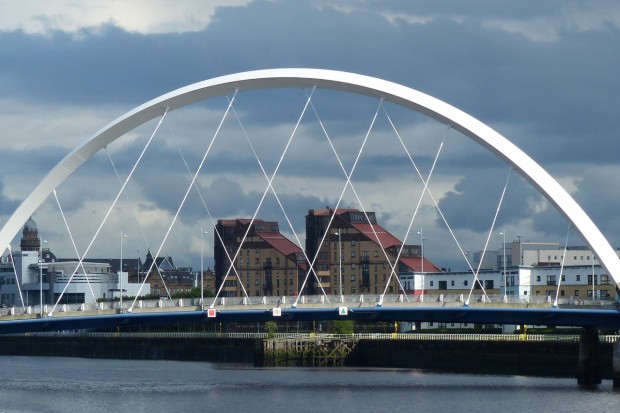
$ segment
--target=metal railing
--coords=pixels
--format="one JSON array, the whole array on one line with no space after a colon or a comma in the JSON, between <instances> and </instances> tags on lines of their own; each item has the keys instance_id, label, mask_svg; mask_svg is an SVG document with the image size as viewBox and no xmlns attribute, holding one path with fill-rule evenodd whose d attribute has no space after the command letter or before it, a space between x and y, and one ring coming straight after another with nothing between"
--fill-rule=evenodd
<instances>
[{"instance_id":1,"label":"metal railing","mask_svg":"<svg viewBox=\"0 0 620 413\"><path fill-rule=\"evenodd\" d=\"M539 334L455 334L433 333L362 333L350 334L306 333L275 333L271 335L265 332L252 333L248 332L243 333L191 332L150 332L146 333L136 332L89 332L67 333L49 332L51 333L36 333L36 335L73 335L93 337L128 337L161 338L221 338L244 339L264 339L268 338L281 339L348 339L371 340L402 340L425 341L507 341L514 342L518 341L541 342L579 342L581 335ZM620 335L599 335L599 342L612 344L620 340Z\"/></svg>"},{"instance_id":2,"label":"metal railing","mask_svg":"<svg viewBox=\"0 0 620 413\"><path fill-rule=\"evenodd\" d=\"M466 297L462 294L417 295L393 294L379 295L373 294L340 295L287 296L233 297L205 298L202 307L249 306L291 307L295 302L299 306L305 306L333 304L334 307L341 306L379 306L400 305L433 306L450 304L455 305L465 305ZM483 295L477 294L470 299L470 304L481 305L520 305L527 306L532 304L543 305L553 305L552 297L529 297L528 299L501 295ZM161 298L153 300L138 300L133 308L159 308L163 309L178 308L196 309L201 307L200 298L189 298L175 299ZM56 307L55 313L90 311L119 310L128 311L133 302L130 298L124 301L121 310L119 301L84 304L63 304ZM614 305L614 300L579 300L563 297L558 299L558 306L595 306L600 307ZM0 315L40 314L42 309L38 306L12 307L0 309ZM43 313L48 314L52 307L46 304L43 308Z\"/></svg>"}]
</instances>

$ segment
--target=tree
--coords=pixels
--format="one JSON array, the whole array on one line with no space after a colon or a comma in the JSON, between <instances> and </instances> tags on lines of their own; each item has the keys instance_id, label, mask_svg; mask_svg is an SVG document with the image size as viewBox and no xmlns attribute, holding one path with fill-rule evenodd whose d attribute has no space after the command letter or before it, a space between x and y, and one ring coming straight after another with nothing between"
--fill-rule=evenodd
<instances>
[{"instance_id":1,"label":"tree","mask_svg":"<svg viewBox=\"0 0 620 413\"><path fill-rule=\"evenodd\" d=\"M268 337L268 338L272 338L274 337L276 332L277 332L277 326L276 322L272 321L267 321L264 326L266 333L267 331Z\"/></svg>"},{"instance_id":2,"label":"tree","mask_svg":"<svg viewBox=\"0 0 620 413\"><path fill-rule=\"evenodd\" d=\"M334 320L331 324L333 334L353 334L354 332L354 321L352 320Z\"/></svg>"}]
</instances>

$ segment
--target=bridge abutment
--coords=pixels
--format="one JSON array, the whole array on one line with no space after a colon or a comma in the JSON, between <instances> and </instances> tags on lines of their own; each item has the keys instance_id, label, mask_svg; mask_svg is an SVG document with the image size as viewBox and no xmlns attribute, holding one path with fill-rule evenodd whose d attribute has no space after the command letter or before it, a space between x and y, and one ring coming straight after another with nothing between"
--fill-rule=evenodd
<instances>
[{"instance_id":1,"label":"bridge abutment","mask_svg":"<svg viewBox=\"0 0 620 413\"><path fill-rule=\"evenodd\" d=\"M613 362L612 374L613 382L613 387L619 389L620 389L620 340L618 340L614 343L613 350L613 354L612 358Z\"/></svg>"},{"instance_id":2,"label":"bridge abutment","mask_svg":"<svg viewBox=\"0 0 620 413\"><path fill-rule=\"evenodd\" d=\"M579 385L586 386L592 386L600 384L602 380L601 366L599 352L599 341L598 330L591 328L585 328L581 335L579 347L578 368L577 377Z\"/></svg>"}]
</instances>

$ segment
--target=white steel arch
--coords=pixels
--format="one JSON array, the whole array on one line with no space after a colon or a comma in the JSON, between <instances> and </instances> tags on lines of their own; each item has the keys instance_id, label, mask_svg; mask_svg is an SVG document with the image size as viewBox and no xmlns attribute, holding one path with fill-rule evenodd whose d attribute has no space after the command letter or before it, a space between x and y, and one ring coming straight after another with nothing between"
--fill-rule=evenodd
<instances>
[{"instance_id":1,"label":"white steel arch","mask_svg":"<svg viewBox=\"0 0 620 413\"><path fill-rule=\"evenodd\" d=\"M300 68L286 68L245 72L218 77L193 84L162 95L128 112L99 130L57 164L16 210L0 231L0 245L7 246L18 233L25 222L55 188L99 150L131 130L161 115L167 110L173 110L196 102L242 90L289 87L294 88L316 87L360 94L385 100L419 112L446 124L467 136L512 166L557 208L567 218L597 256L599 261L616 283L620 286L620 260L611 246L593 222L565 189L539 165L510 141L483 123L460 110L440 100L408 87L384 80L358 74L331 70Z\"/></svg>"}]
</instances>

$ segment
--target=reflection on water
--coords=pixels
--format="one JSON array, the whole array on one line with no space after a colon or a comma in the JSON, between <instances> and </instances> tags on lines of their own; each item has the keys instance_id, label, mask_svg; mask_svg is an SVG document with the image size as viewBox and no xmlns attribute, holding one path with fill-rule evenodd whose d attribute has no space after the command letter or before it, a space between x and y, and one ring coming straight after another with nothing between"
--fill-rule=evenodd
<instances>
[{"instance_id":1,"label":"reflection on water","mask_svg":"<svg viewBox=\"0 0 620 413\"><path fill-rule=\"evenodd\" d=\"M509 409L521 412L556 412L579 411L616 412L620 409L620 392L613 390L609 380L594 389L581 389L574 379L536 378L526 377L443 374L407 369L322 368L257 368L241 365L190 362L29 357L0 357L0 412L106 412L117 411L140 412L199 411L230 412L314 412L321 411L344 412L449 412L472 411L480 413Z\"/></svg>"}]
</instances>

